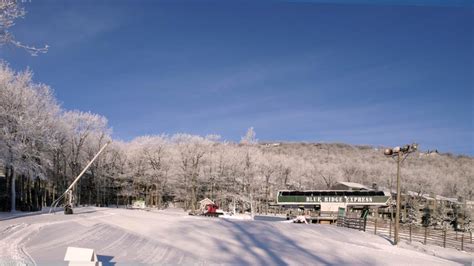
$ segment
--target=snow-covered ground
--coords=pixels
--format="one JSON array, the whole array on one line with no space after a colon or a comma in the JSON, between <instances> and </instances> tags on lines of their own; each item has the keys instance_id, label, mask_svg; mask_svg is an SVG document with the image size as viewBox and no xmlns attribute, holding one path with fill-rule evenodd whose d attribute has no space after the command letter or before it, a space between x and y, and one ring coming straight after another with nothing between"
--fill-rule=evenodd
<instances>
[{"instance_id":1,"label":"snow-covered ground","mask_svg":"<svg viewBox=\"0 0 474 266\"><path fill-rule=\"evenodd\" d=\"M94 248L104 265L171 264L188 264L277 265L323 265L327 264L386 265L451 265L459 263L471 265L473 255L450 249L431 251L429 247L414 247L406 244L401 247L394 247L386 240L380 237L350 229L326 225L316 225L294 224L272 221L254 221L190 216L179 210L151 211L88 207L75 209L75 215L51 214L37 214L9 219L5 216L0 223L0 264L10 264L65 265L63 259L67 246Z\"/></svg>"}]
</instances>

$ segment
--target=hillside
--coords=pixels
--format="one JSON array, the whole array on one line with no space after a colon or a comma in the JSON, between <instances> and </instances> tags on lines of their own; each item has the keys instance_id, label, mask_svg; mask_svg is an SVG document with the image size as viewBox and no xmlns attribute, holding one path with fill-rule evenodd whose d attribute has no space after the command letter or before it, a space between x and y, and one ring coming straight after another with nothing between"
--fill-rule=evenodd
<instances>
[{"instance_id":1,"label":"hillside","mask_svg":"<svg viewBox=\"0 0 474 266\"><path fill-rule=\"evenodd\" d=\"M389 188L391 179L396 177L396 161L383 155L384 147L364 146L339 143L291 143L279 142L277 143L262 143L259 148L268 153L284 155L295 160L302 159L305 163L302 168L311 174L304 179L305 187L322 188L328 187L328 183L332 183L336 181L347 181L361 183L370 187L374 183L381 187ZM451 197L457 197L461 196L469 200L473 200L474 180L474 158L469 156L446 153L428 152L422 150L409 155L401 166L402 190L409 190L424 193L431 193ZM395 181L392 186L395 187Z\"/></svg>"}]
</instances>

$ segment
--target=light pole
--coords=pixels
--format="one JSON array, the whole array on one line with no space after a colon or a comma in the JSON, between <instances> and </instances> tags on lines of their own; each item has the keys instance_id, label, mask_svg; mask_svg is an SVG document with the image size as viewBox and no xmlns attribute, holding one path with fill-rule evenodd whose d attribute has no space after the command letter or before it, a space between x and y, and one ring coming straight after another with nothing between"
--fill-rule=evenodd
<instances>
[{"instance_id":1,"label":"light pole","mask_svg":"<svg viewBox=\"0 0 474 266\"><path fill-rule=\"evenodd\" d=\"M397 164L397 190L396 213L395 222L394 239L394 243L396 246L399 242L399 226L400 216L401 194L400 190L401 185L400 178L400 165L407 157L410 153L415 152L418 148L418 144L415 143L410 145L406 145L402 147L396 147L392 149L385 149L384 154L389 157L396 158Z\"/></svg>"}]
</instances>

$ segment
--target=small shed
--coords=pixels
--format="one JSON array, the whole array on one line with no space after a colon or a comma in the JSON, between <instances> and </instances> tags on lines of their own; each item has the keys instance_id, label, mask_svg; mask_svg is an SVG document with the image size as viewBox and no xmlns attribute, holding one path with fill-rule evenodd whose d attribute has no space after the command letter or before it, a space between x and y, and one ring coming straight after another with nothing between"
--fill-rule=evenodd
<instances>
[{"instance_id":1,"label":"small shed","mask_svg":"<svg viewBox=\"0 0 474 266\"><path fill-rule=\"evenodd\" d=\"M206 198L204 199L199 202L200 206L200 210L204 212L205 210L206 212L206 206L210 204L214 205L215 203L211 200L208 198Z\"/></svg>"}]
</instances>

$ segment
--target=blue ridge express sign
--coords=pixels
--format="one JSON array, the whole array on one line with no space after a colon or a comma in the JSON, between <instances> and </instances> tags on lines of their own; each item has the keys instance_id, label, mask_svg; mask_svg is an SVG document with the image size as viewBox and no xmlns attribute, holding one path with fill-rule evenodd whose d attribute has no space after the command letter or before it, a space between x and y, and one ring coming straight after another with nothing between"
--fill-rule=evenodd
<instances>
[{"instance_id":1,"label":"blue ridge express sign","mask_svg":"<svg viewBox=\"0 0 474 266\"><path fill-rule=\"evenodd\" d=\"M344 203L348 205L375 205L386 206L390 197L385 195L384 191L358 191L324 190L317 191L278 191L277 204L280 205L319 205L322 203Z\"/></svg>"},{"instance_id":2,"label":"blue ridge express sign","mask_svg":"<svg viewBox=\"0 0 474 266\"><path fill-rule=\"evenodd\" d=\"M335 203L372 203L373 201L373 197L369 196L327 196L323 197L319 196L317 197L306 197L306 202L314 202Z\"/></svg>"}]
</instances>

